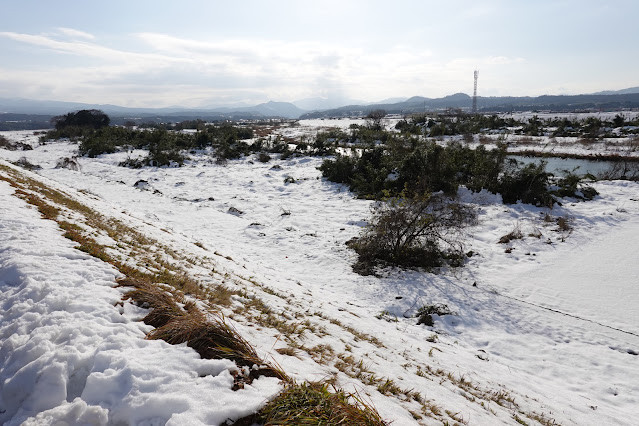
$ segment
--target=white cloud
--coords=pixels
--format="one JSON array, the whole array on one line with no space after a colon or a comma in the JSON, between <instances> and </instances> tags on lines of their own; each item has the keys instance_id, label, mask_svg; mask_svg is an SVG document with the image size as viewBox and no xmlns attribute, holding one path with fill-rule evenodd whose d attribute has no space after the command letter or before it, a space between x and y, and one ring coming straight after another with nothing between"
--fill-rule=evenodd
<instances>
[{"instance_id":1,"label":"white cloud","mask_svg":"<svg viewBox=\"0 0 639 426\"><path fill-rule=\"evenodd\" d=\"M94 57L108 59L117 59L122 60L131 57L130 53L102 46L98 44L84 41L61 41L57 40L52 37L43 35L34 35L11 32L0 32L0 36L24 43L62 53L88 57Z\"/></svg>"},{"instance_id":2,"label":"white cloud","mask_svg":"<svg viewBox=\"0 0 639 426\"><path fill-rule=\"evenodd\" d=\"M69 28L61 27L56 28L56 30L62 34L70 37L76 39L80 38L92 40L95 39L94 35L81 31Z\"/></svg>"},{"instance_id":3,"label":"white cloud","mask_svg":"<svg viewBox=\"0 0 639 426\"><path fill-rule=\"evenodd\" d=\"M24 73L9 69L0 78L0 89L34 91L33 87L41 87L44 93L56 93L59 99L89 102L105 102L136 106L159 106L173 104L196 106L198 102L209 102L216 97L251 102L257 98L287 101L326 94L371 100L395 96L424 95L434 97L461 91L469 92L472 87L472 71L477 67L507 67L520 59L498 56L441 60L428 48L397 45L390 48L370 50L357 46L325 44L318 42L270 40L193 40L155 33L138 33L133 36L143 44L135 51L131 48L109 47L97 41L88 34L69 29L57 29L71 39L60 40L60 36L31 35L12 32L0 32L1 37L47 50L53 53L75 56L75 60L65 62L64 56L38 71Z\"/></svg>"}]
</instances>

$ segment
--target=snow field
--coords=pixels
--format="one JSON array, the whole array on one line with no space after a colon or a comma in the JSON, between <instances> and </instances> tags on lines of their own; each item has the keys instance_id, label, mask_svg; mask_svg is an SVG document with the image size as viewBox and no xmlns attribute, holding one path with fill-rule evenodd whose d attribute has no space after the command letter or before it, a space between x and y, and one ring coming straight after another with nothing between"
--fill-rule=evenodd
<instances>
[{"instance_id":1,"label":"snow field","mask_svg":"<svg viewBox=\"0 0 639 426\"><path fill-rule=\"evenodd\" d=\"M56 143L20 153L1 151L5 159L24 155L44 168L38 173L60 187L91 194L82 201L122 219L174 247L203 255L192 243L196 242L233 260L216 259L221 272L251 278L290 297L286 300L249 288L255 296L264 299L274 311L295 319L300 314L327 331L326 335L307 333L296 356L281 355L275 351L293 343L267 327L241 321L238 330L263 353L267 352L290 374L299 379L317 380L336 374L343 387L366 393L383 416L397 424L415 424L407 409L419 412L419 404L377 391L376 387L335 369L336 358L317 363L310 354L317 345L329 345L337 355L352 355L378 376L390 378L402 389L415 389L427 400L472 424L517 424L514 415L534 424L520 412L537 413L563 424L633 424L638 400L639 369L637 328L637 264L633 261L639 224L638 184L623 182L597 183L601 196L587 204L568 201L550 212L525 205L504 206L498 195L461 193L462 199L479 208L479 224L468 230L467 248L476 252L466 267L435 275L414 271L386 270L381 278L356 276L349 268L354 256L343 244L364 226L370 202L354 199L344 187L319 180L318 159L275 160L264 164L246 159L231 162L225 167L212 164L206 155L196 156L187 166L177 169L124 169L115 165L128 154L105 155L95 159L81 158L82 172L53 168L58 158L74 154L74 144ZM459 315L436 318L434 327L417 326L412 316L421 304L444 303ZM480 392L508 392L519 408L479 398ZM344 325L381 340L381 348L324 318L334 318ZM526 237L503 246L496 241L519 225ZM568 218L573 228L571 233L558 232L555 218ZM149 191L132 187L140 178L149 181ZM397 317L396 322L376 318L383 310ZM461 379L473 381L475 389L453 383ZM423 417L420 423L437 425L438 419ZM418 374L428 367L443 374ZM284 183L285 176L295 177L295 183ZM542 220L547 213L554 219L550 223ZM228 214L231 206L243 213ZM541 238L527 236L539 230Z\"/></svg>"},{"instance_id":2,"label":"snow field","mask_svg":"<svg viewBox=\"0 0 639 426\"><path fill-rule=\"evenodd\" d=\"M162 341L143 340L150 328L139 321L145 312L129 303L119 305L122 291L114 287L118 272L108 265L76 250L71 242L62 237L54 222L39 219L39 213L12 195L13 191L6 182L0 180L0 284L3 314L0 326L0 422L6 425L33 424L215 424L250 414L280 389L276 379L261 378L238 392L232 391L233 379L230 371L238 368L229 360L203 360L187 346L172 346Z\"/></svg>"}]
</instances>

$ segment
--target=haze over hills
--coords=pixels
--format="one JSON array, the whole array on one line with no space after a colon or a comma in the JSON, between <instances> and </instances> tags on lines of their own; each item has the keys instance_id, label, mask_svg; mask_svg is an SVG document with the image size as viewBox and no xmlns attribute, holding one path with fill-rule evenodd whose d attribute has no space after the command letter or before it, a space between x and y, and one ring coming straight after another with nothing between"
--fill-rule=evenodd
<instances>
[{"instance_id":1,"label":"haze over hills","mask_svg":"<svg viewBox=\"0 0 639 426\"><path fill-rule=\"evenodd\" d=\"M44 114L57 115L80 109L99 109L110 115L121 116L133 116L137 115L142 117L159 115L170 116L174 115L199 116L209 113L218 113L222 116L230 114L244 118L275 117L296 118L308 111L297 108L294 104L283 102L269 102L247 107L186 108L177 106L173 107L153 108L133 108L107 104L91 104L71 102L31 100L27 99L14 99L0 98L0 113Z\"/></svg>"},{"instance_id":2,"label":"haze over hills","mask_svg":"<svg viewBox=\"0 0 639 426\"><path fill-rule=\"evenodd\" d=\"M602 91L594 93L592 94L597 95L603 95L624 94L630 94L639 93L639 86L635 87L634 87L613 91Z\"/></svg>"},{"instance_id":3,"label":"haze over hills","mask_svg":"<svg viewBox=\"0 0 639 426\"><path fill-rule=\"evenodd\" d=\"M324 110L338 108L345 105L362 104L366 104L366 101L357 100L344 97L330 97L326 98L322 97L313 97L294 101L292 103L299 108L308 111L306 112L313 111Z\"/></svg>"},{"instance_id":4,"label":"haze over hills","mask_svg":"<svg viewBox=\"0 0 639 426\"><path fill-rule=\"evenodd\" d=\"M83 109L100 109L112 117L115 124L128 119L138 121L179 121L200 118L208 121L277 118L295 119L300 118L316 118L354 116L362 116L374 109L383 109L390 114L404 114L451 109L471 110L472 98L462 92L441 98L431 98L419 96L408 98L391 98L375 103L361 103L343 104L338 107L328 107L335 104L336 99L310 98L294 102L277 102L271 101L252 106L222 106L211 108L187 108L178 106L159 108L133 108L107 104L90 104L73 102L49 101L9 98L0 98L0 121L16 120L15 114L26 114L37 116L37 121L45 123L53 116ZM478 112L503 112L533 110L571 111L586 110L610 110L624 108L639 108L639 86L616 91L609 91L580 95L546 95L535 97L477 97ZM345 102L353 100L343 98Z\"/></svg>"}]
</instances>

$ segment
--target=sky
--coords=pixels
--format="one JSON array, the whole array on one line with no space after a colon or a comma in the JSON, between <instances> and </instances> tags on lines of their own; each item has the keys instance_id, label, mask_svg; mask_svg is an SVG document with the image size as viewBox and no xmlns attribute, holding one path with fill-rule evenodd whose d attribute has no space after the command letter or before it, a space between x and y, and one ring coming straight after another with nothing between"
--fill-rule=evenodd
<instances>
[{"instance_id":1,"label":"sky","mask_svg":"<svg viewBox=\"0 0 639 426\"><path fill-rule=\"evenodd\" d=\"M478 91L479 96L537 96L545 94L579 94L639 86L639 30L636 23L639 12L639 1L633 0L518 0L432 1L428 0L362 1L353 0L279 1L244 0L240 2L192 0L170 1L0 0L0 97L81 102L138 107L184 106L191 107L243 104L252 105L270 100L288 102L315 97L373 102L396 97L426 96L434 98L461 92L473 95L473 70L479 70Z\"/></svg>"}]
</instances>

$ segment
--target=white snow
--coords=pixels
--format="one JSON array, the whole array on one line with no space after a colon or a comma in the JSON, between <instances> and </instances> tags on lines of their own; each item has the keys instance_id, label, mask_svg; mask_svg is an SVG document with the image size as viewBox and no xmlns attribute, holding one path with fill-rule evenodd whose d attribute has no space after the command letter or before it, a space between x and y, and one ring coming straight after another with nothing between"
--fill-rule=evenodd
<instances>
[{"instance_id":1,"label":"white snow","mask_svg":"<svg viewBox=\"0 0 639 426\"><path fill-rule=\"evenodd\" d=\"M417 374L417 367L430 366L469 380L489 392L509 391L522 411L540 413L564 425L635 425L639 394L639 265L635 260L639 244L639 184L621 181L596 183L600 196L586 203L569 200L549 211L522 204L507 206L495 194L461 192L462 199L479 208L479 224L468 230L467 249L476 253L465 267L433 274L416 271L384 270L381 278L359 276L350 270L354 255L344 244L365 226L371 202L354 199L344 186L323 181L317 168L322 159L296 158L261 163L247 158L216 166L205 154L197 154L185 167L129 169L116 166L126 153L79 159L81 171L54 168L57 159L74 155L75 144L60 142L21 152L0 151L0 158L14 161L23 156L44 168L36 174L47 183L74 193L82 202L124 221L183 251L209 257L215 251L234 260L217 257L220 272L249 277L291 298L287 301L248 287L250 294L264 299L274 311L295 319L299 315L326 329L327 335L306 334L305 348L323 344L362 360L378 376L389 377L403 389L411 389L473 425L516 424L514 414L535 425L519 411L489 401L488 408L470 400L467 391L440 377ZM0 331L2 346L0 420L9 424L70 422L144 424L216 424L251 412L280 389L277 380L262 378L238 392L230 391L232 362L202 360L188 348L143 339L147 326L137 321L144 313L129 304L116 308L122 291L113 288L116 270L75 250L56 227L15 197L7 183L0 182L0 282L4 307ZM280 355L273 349L287 346L275 330L239 322L238 328L261 354L268 354L296 379L318 380L337 373L341 385L367 394L382 416L398 425L418 423L407 410L419 411L417 403L378 393L377 389L317 362L301 350L297 357ZM436 318L434 327L418 326L412 316L422 304L445 303L458 315ZM380 340L385 347L375 346L313 313L315 311ZM504 245L496 242L517 226L526 237ZM556 217L568 218L573 232L557 230ZM318 123L308 121L294 132L314 131ZM397 323L375 318L384 311L397 317ZM133 187L140 179L148 181L147 191ZM29 135L5 132L11 140ZM420 422L433 425L439 422L425 416ZM230 207L243 212L229 215ZM200 242L208 253L193 245ZM288 175L296 182L284 183ZM543 221L547 213L554 221Z\"/></svg>"},{"instance_id":2,"label":"white snow","mask_svg":"<svg viewBox=\"0 0 639 426\"><path fill-rule=\"evenodd\" d=\"M276 379L262 378L236 392L232 391L233 379L230 370L238 369L233 362L226 360L204 360L184 345L172 346L162 341L143 339L149 327L140 322L141 310L128 303L118 308L122 292L114 287L118 272L108 265L76 250L71 242L62 237L54 222L42 220L37 212L12 195L13 191L6 182L0 180L0 284L3 320L0 324L0 422L5 425L36 424L218 424L250 414L279 389Z\"/></svg>"}]
</instances>

